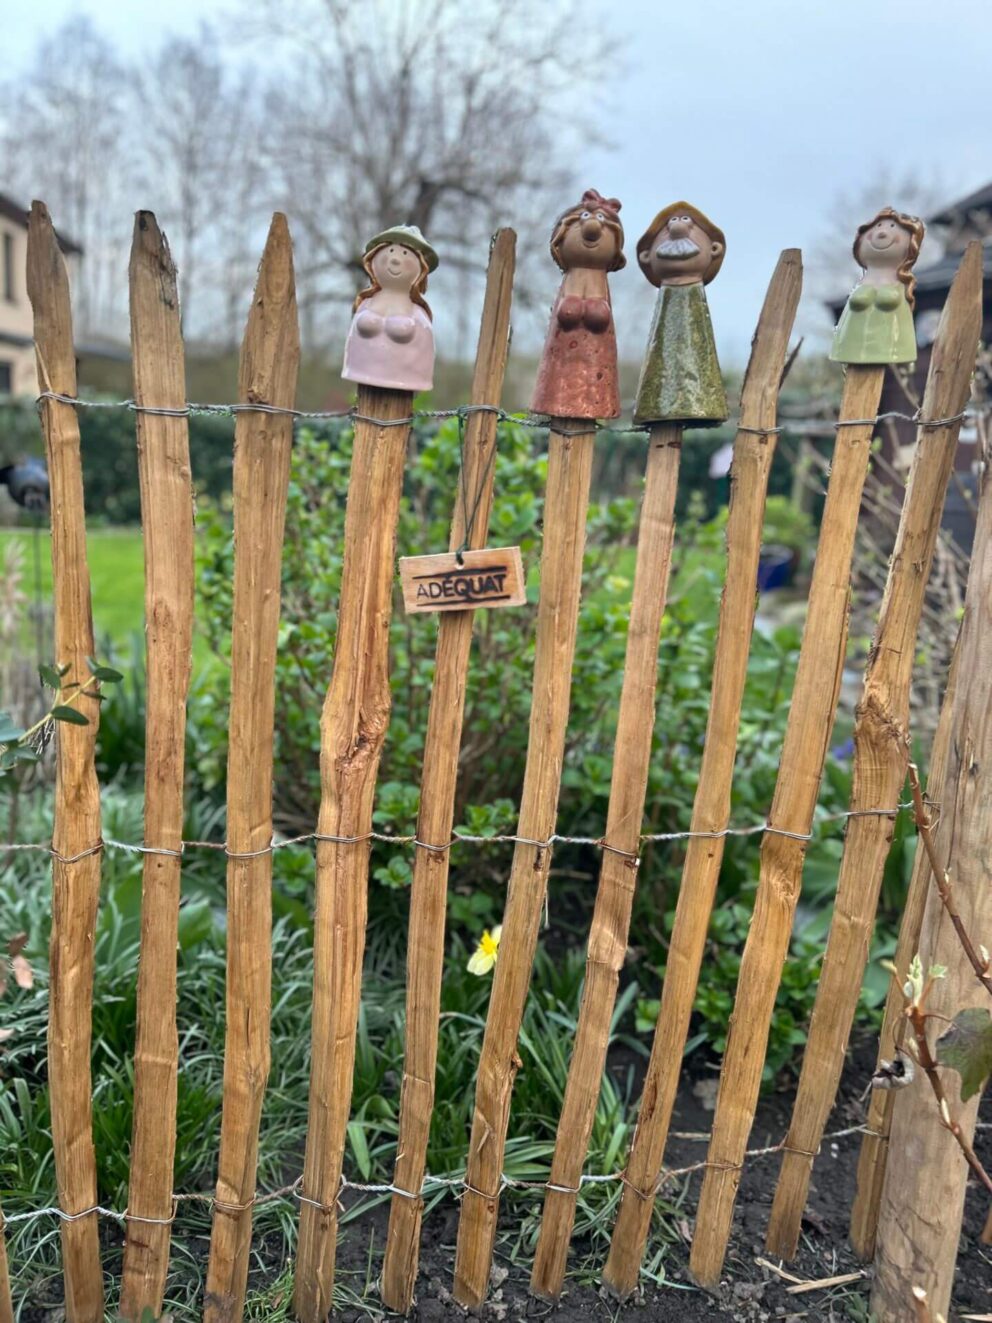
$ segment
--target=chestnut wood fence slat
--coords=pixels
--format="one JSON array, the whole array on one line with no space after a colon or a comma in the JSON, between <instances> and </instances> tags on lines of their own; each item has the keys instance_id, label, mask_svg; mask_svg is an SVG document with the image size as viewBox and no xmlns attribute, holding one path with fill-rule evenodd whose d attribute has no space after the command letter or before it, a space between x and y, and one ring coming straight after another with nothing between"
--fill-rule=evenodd
<instances>
[{"instance_id":1,"label":"chestnut wood fence slat","mask_svg":"<svg viewBox=\"0 0 992 1323\"><path fill-rule=\"evenodd\" d=\"M204 1310L205 1323L232 1323L242 1317L248 1272L261 1111L270 1066L272 855L266 851L273 832L272 798L275 683L280 604L282 554L293 429L292 417L246 411L236 417L233 484L234 562L226 839L233 856L227 862L227 963L224 1092L218 1172ZM285 216L273 216L242 343L238 400L292 409L295 402L300 351L292 246Z\"/></svg>"}]
</instances>

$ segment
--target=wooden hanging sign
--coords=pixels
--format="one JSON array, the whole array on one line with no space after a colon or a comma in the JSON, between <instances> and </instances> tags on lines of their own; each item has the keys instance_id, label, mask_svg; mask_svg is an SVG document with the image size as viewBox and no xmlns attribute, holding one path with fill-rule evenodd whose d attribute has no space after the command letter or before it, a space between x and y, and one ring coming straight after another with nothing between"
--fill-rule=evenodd
<instances>
[{"instance_id":1,"label":"wooden hanging sign","mask_svg":"<svg viewBox=\"0 0 992 1323\"><path fill-rule=\"evenodd\" d=\"M514 546L505 548L487 548L400 558L399 565L406 613L420 613L523 605L527 599L520 547Z\"/></svg>"}]
</instances>

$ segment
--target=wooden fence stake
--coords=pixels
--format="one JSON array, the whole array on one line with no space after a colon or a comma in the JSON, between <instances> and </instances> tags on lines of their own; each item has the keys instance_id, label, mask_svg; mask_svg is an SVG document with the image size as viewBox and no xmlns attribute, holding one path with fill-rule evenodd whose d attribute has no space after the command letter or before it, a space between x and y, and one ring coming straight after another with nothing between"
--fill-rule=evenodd
<instances>
[{"instance_id":1,"label":"wooden fence stake","mask_svg":"<svg viewBox=\"0 0 992 1323\"><path fill-rule=\"evenodd\" d=\"M69 1214L80 1213L98 1203L91 1112L91 1052L94 944L100 881L100 801L94 756L100 704L88 696L79 706L90 721L85 727L60 723L56 739L56 783L54 796L52 926L50 949L50 996L48 1056L52 1135L60 1207ZM83 684L90 674L86 658L94 652L78 418L73 405L46 398L42 411L51 495L55 662L69 667L67 678ZM65 265L46 205L33 202L28 227L27 288L32 307L39 380L45 390L76 397L77 386L69 288ZM103 1287L97 1217L93 1214L73 1221L60 1221L67 1323L103 1323Z\"/></svg>"},{"instance_id":2,"label":"wooden fence stake","mask_svg":"<svg viewBox=\"0 0 992 1323\"><path fill-rule=\"evenodd\" d=\"M0 1323L14 1323L14 1317L4 1232L4 1220L2 1210L0 1210Z\"/></svg>"},{"instance_id":3,"label":"wooden fence stake","mask_svg":"<svg viewBox=\"0 0 992 1323\"><path fill-rule=\"evenodd\" d=\"M873 811L895 806L905 781L909 750L909 698L917 635L948 483L953 469L961 420L939 427L921 426L855 724L853 774L850 811L831 924L767 1236L767 1249L782 1258L795 1257L813 1164L839 1085L848 1038L857 1008L894 821ZM968 402L982 320L982 252L977 242L969 246L951 288L934 345L921 414L923 420L954 418Z\"/></svg>"},{"instance_id":4,"label":"wooden fence stake","mask_svg":"<svg viewBox=\"0 0 992 1323\"><path fill-rule=\"evenodd\" d=\"M547 840L555 830L577 627L595 427L583 419L555 419L551 425L533 691L527 759L517 835L538 842ZM479 1306L485 1295L491 1265L513 1081L518 1063L516 1045L526 1000L551 861L551 847L520 843L515 846L497 965L478 1072L472 1131L458 1232L453 1295L459 1304Z\"/></svg>"},{"instance_id":5,"label":"wooden fence stake","mask_svg":"<svg viewBox=\"0 0 992 1323\"><path fill-rule=\"evenodd\" d=\"M351 1096L367 913L367 890L370 843L364 838L371 831L375 783L390 714L388 651L398 513L410 424L380 425L410 417L411 393L360 385L345 526L342 582L333 672L321 719L321 804L318 823L311 1084L293 1309L303 1323L323 1323L332 1305L339 1188Z\"/></svg>"},{"instance_id":6,"label":"wooden fence stake","mask_svg":"<svg viewBox=\"0 0 992 1323\"><path fill-rule=\"evenodd\" d=\"M720 833L728 824L737 736L755 606L755 592L767 485L776 441L775 427L779 386L802 283L801 253L785 249L776 266L760 316L741 398L740 427L735 441L727 538L727 568L718 628L710 713L690 831ZM660 1172L724 845L723 837L692 837L688 843L659 1016L620 1207L604 1276L606 1287L623 1299L636 1288L654 1201L636 1193L653 1189ZM623 926L619 956L622 960L627 928ZM597 1090L602 1065L594 1080Z\"/></svg>"},{"instance_id":7,"label":"wooden fence stake","mask_svg":"<svg viewBox=\"0 0 992 1323\"><path fill-rule=\"evenodd\" d=\"M879 1207L888 1153L888 1142L896 1091L873 1088L870 1097L857 1171L857 1189L851 1213L851 1241L855 1254L863 1263L874 1258ZM928 855L922 840L918 838L913 869L901 922L894 961L899 971L906 971L918 950L925 909L932 876ZM959 648L956 643L952 658L947 685L931 750L927 791L938 797L942 788L948 757ZM899 983L893 980L886 1003L878 1046L877 1067L884 1061L890 1062L906 1037L905 1002ZM940 826L939 819L932 829L936 838Z\"/></svg>"},{"instance_id":8,"label":"wooden fence stake","mask_svg":"<svg viewBox=\"0 0 992 1323\"><path fill-rule=\"evenodd\" d=\"M768 829L763 836L758 892L742 960L710 1142L689 1266L700 1285L712 1289L718 1285L725 1255L744 1155L757 1101L772 1012L789 943L807 843L836 708L846 647L853 545L875 424L851 422L876 417L884 374L883 367L851 365L847 368L832 469L809 597L805 627Z\"/></svg>"},{"instance_id":9,"label":"wooden fence stake","mask_svg":"<svg viewBox=\"0 0 992 1323\"><path fill-rule=\"evenodd\" d=\"M531 1281L533 1294L555 1300L560 1294L574 1219L577 1192L597 1106L619 976L625 957L640 851L640 841L653 735L660 631L666 602L674 531L674 512L683 429L679 424L659 423L650 429L626 655L616 737L611 790L597 896L590 935L582 1000Z\"/></svg>"},{"instance_id":10,"label":"wooden fence stake","mask_svg":"<svg viewBox=\"0 0 992 1323\"><path fill-rule=\"evenodd\" d=\"M227 863L227 995L224 1092L218 1174L204 1312L206 1323L236 1323L243 1315L251 1236L260 1118L270 1062L271 956L272 804L272 774L276 659L280 608L281 564L293 429L292 417L244 411L236 416L233 477L234 555L230 729L227 792L227 845L232 854ZM241 352L239 400L291 409L295 404L300 349L291 239L285 216L274 214L258 274Z\"/></svg>"},{"instance_id":11,"label":"wooden fence stake","mask_svg":"<svg viewBox=\"0 0 992 1323\"><path fill-rule=\"evenodd\" d=\"M992 484L986 475L980 500L960 641L948 760L939 798L944 825L937 839L941 862L953 885L955 903L965 930L977 945L992 929L992 859L988 848L992 833ZM871 1310L880 1321L901 1317L898 1301L909 1279L926 1291L934 1313L947 1316L958 1249L968 1168L956 1141L942 1123L934 1097L926 1087L905 1088L893 1110L890 1149L900 1160L887 1163L880 1208ZM969 1008L990 1006L988 993L963 955L960 942L934 885L928 897L920 943L923 969L939 963L947 967L946 977L936 981L927 1000L927 1014L950 1018ZM973 1139L981 1089L966 1104L959 1101L957 1074L946 1072L953 1117L970 1144ZM930 1027L930 1045L948 1028L940 1017Z\"/></svg>"},{"instance_id":12,"label":"wooden fence stake","mask_svg":"<svg viewBox=\"0 0 992 1323\"><path fill-rule=\"evenodd\" d=\"M128 1208L137 1218L165 1220L128 1222L120 1309L123 1318L137 1321L146 1308L159 1316L168 1268L171 1231L178 1061L176 956L181 877L186 700L191 666L194 585L193 498L187 418L144 413L137 416L138 459L145 558L145 608L148 686L146 731L144 837L146 844L173 853L144 855L138 976L133 1128ZM135 403L182 409L186 403L184 361L176 274L167 242L150 211L136 214L129 274Z\"/></svg>"},{"instance_id":13,"label":"wooden fence stake","mask_svg":"<svg viewBox=\"0 0 992 1323\"><path fill-rule=\"evenodd\" d=\"M411 893L407 964L406 1039L394 1186L418 1196L423 1183L434 1095L450 852L445 849L422 849L415 852ZM441 847L451 840L467 676L475 611L444 612L439 620L435 667L424 748L421 797L417 828L417 839ZM499 406L507 357L516 237L511 229L497 233L490 258L471 402ZM493 496L498 421L493 413L470 413L465 426L462 493L453 518L450 548L485 546ZM393 1195L382 1275L382 1299L389 1309L405 1314L411 1307L418 1266L423 1199ZM466 519L472 520L466 536Z\"/></svg>"}]
</instances>

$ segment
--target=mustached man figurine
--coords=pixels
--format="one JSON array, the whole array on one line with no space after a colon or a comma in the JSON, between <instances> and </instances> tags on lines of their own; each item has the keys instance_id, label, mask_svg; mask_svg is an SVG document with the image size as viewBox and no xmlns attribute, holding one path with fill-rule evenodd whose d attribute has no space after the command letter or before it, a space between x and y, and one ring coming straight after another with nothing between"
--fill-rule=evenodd
<instances>
[{"instance_id":1,"label":"mustached man figurine","mask_svg":"<svg viewBox=\"0 0 992 1323\"><path fill-rule=\"evenodd\" d=\"M607 275L624 267L626 260L622 251L624 232L619 218L620 202L588 189L579 204L567 210L556 220L550 243L552 257L564 275L552 312L532 403L533 412L558 417L607 420L620 414L616 340Z\"/></svg>"},{"instance_id":2,"label":"mustached man figurine","mask_svg":"<svg viewBox=\"0 0 992 1323\"><path fill-rule=\"evenodd\" d=\"M425 297L428 276L438 265L438 256L416 226L395 226L372 237L364 249L363 266L371 284L356 297L353 317L346 342L342 378L364 385L416 392L432 389L435 351L431 312Z\"/></svg>"},{"instance_id":3,"label":"mustached man figurine","mask_svg":"<svg viewBox=\"0 0 992 1323\"><path fill-rule=\"evenodd\" d=\"M671 422L693 427L715 426L727 420L728 410L704 288L719 272L725 253L725 234L696 208L680 200L659 212L637 244L638 259L643 274L659 291L647 352L643 363L633 415L636 423Z\"/></svg>"},{"instance_id":4,"label":"mustached man figurine","mask_svg":"<svg viewBox=\"0 0 992 1323\"><path fill-rule=\"evenodd\" d=\"M837 326L830 354L831 360L849 364L876 365L913 363L918 356L913 315L915 284L912 268L918 257L924 233L924 223L913 215L899 213L888 206L858 229L853 248L854 257L863 270L862 278L851 294Z\"/></svg>"}]
</instances>

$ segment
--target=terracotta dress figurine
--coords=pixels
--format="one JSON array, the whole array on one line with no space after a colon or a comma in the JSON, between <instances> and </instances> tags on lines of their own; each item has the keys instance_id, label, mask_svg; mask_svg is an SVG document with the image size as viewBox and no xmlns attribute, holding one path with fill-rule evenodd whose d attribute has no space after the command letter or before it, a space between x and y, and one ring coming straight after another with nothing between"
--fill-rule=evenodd
<instances>
[{"instance_id":1,"label":"terracotta dress figurine","mask_svg":"<svg viewBox=\"0 0 992 1323\"><path fill-rule=\"evenodd\" d=\"M851 294L837 325L830 354L832 360L848 364L877 365L914 363L918 354L913 317L915 279L911 269L918 257L924 232L923 222L915 217L885 207L870 221L859 227L853 246L854 257L863 270L863 276Z\"/></svg>"},{"instance_id":2,"label":"terracotta dress figurine","mask_svg":"<svg viewBox=\"0 0 992 1323\"><path fill-rule=\"evenodd\" d=\"M431 311L425 299L428 274L438 266L438 256L416 226L395 226L374 236L366 245L362 263L371 284L357 296L345 347L342 378L362 384L415 392L432 389L435 352Z\"/></svg>"},{"instance_id":3,"label":"terracotta dress figurine","mask_svg":"<svg viewBox=\"0 0 992 1323\"><path fill-rule=\"evenodd\" d=\"M715 426L727 420L728 410L704 288L719 272L725 253L724 233L690 204L680 201L659 212L637 245L639 263L646 278L659 289L647 352L642 367L634 409L636 423L673 422L695 427Z\"/></svg>"},{"instance_id":4,"label":"terracotta dress figurine","mask_svg":"<svg viewBox=\"0 0 992 1323\"><path fill-rule=\"evenodd\" d=\"M580 203L563 213L556 221L550 244L552 256L564 276L553 308L532 402L533 412L552 416L591 419L617 417L620 412L616 338L606 273L622 269L626 260L622 251L624 237L619 215L621 203L592 189L585 192Z\"/></svg>"}]
</instances>

